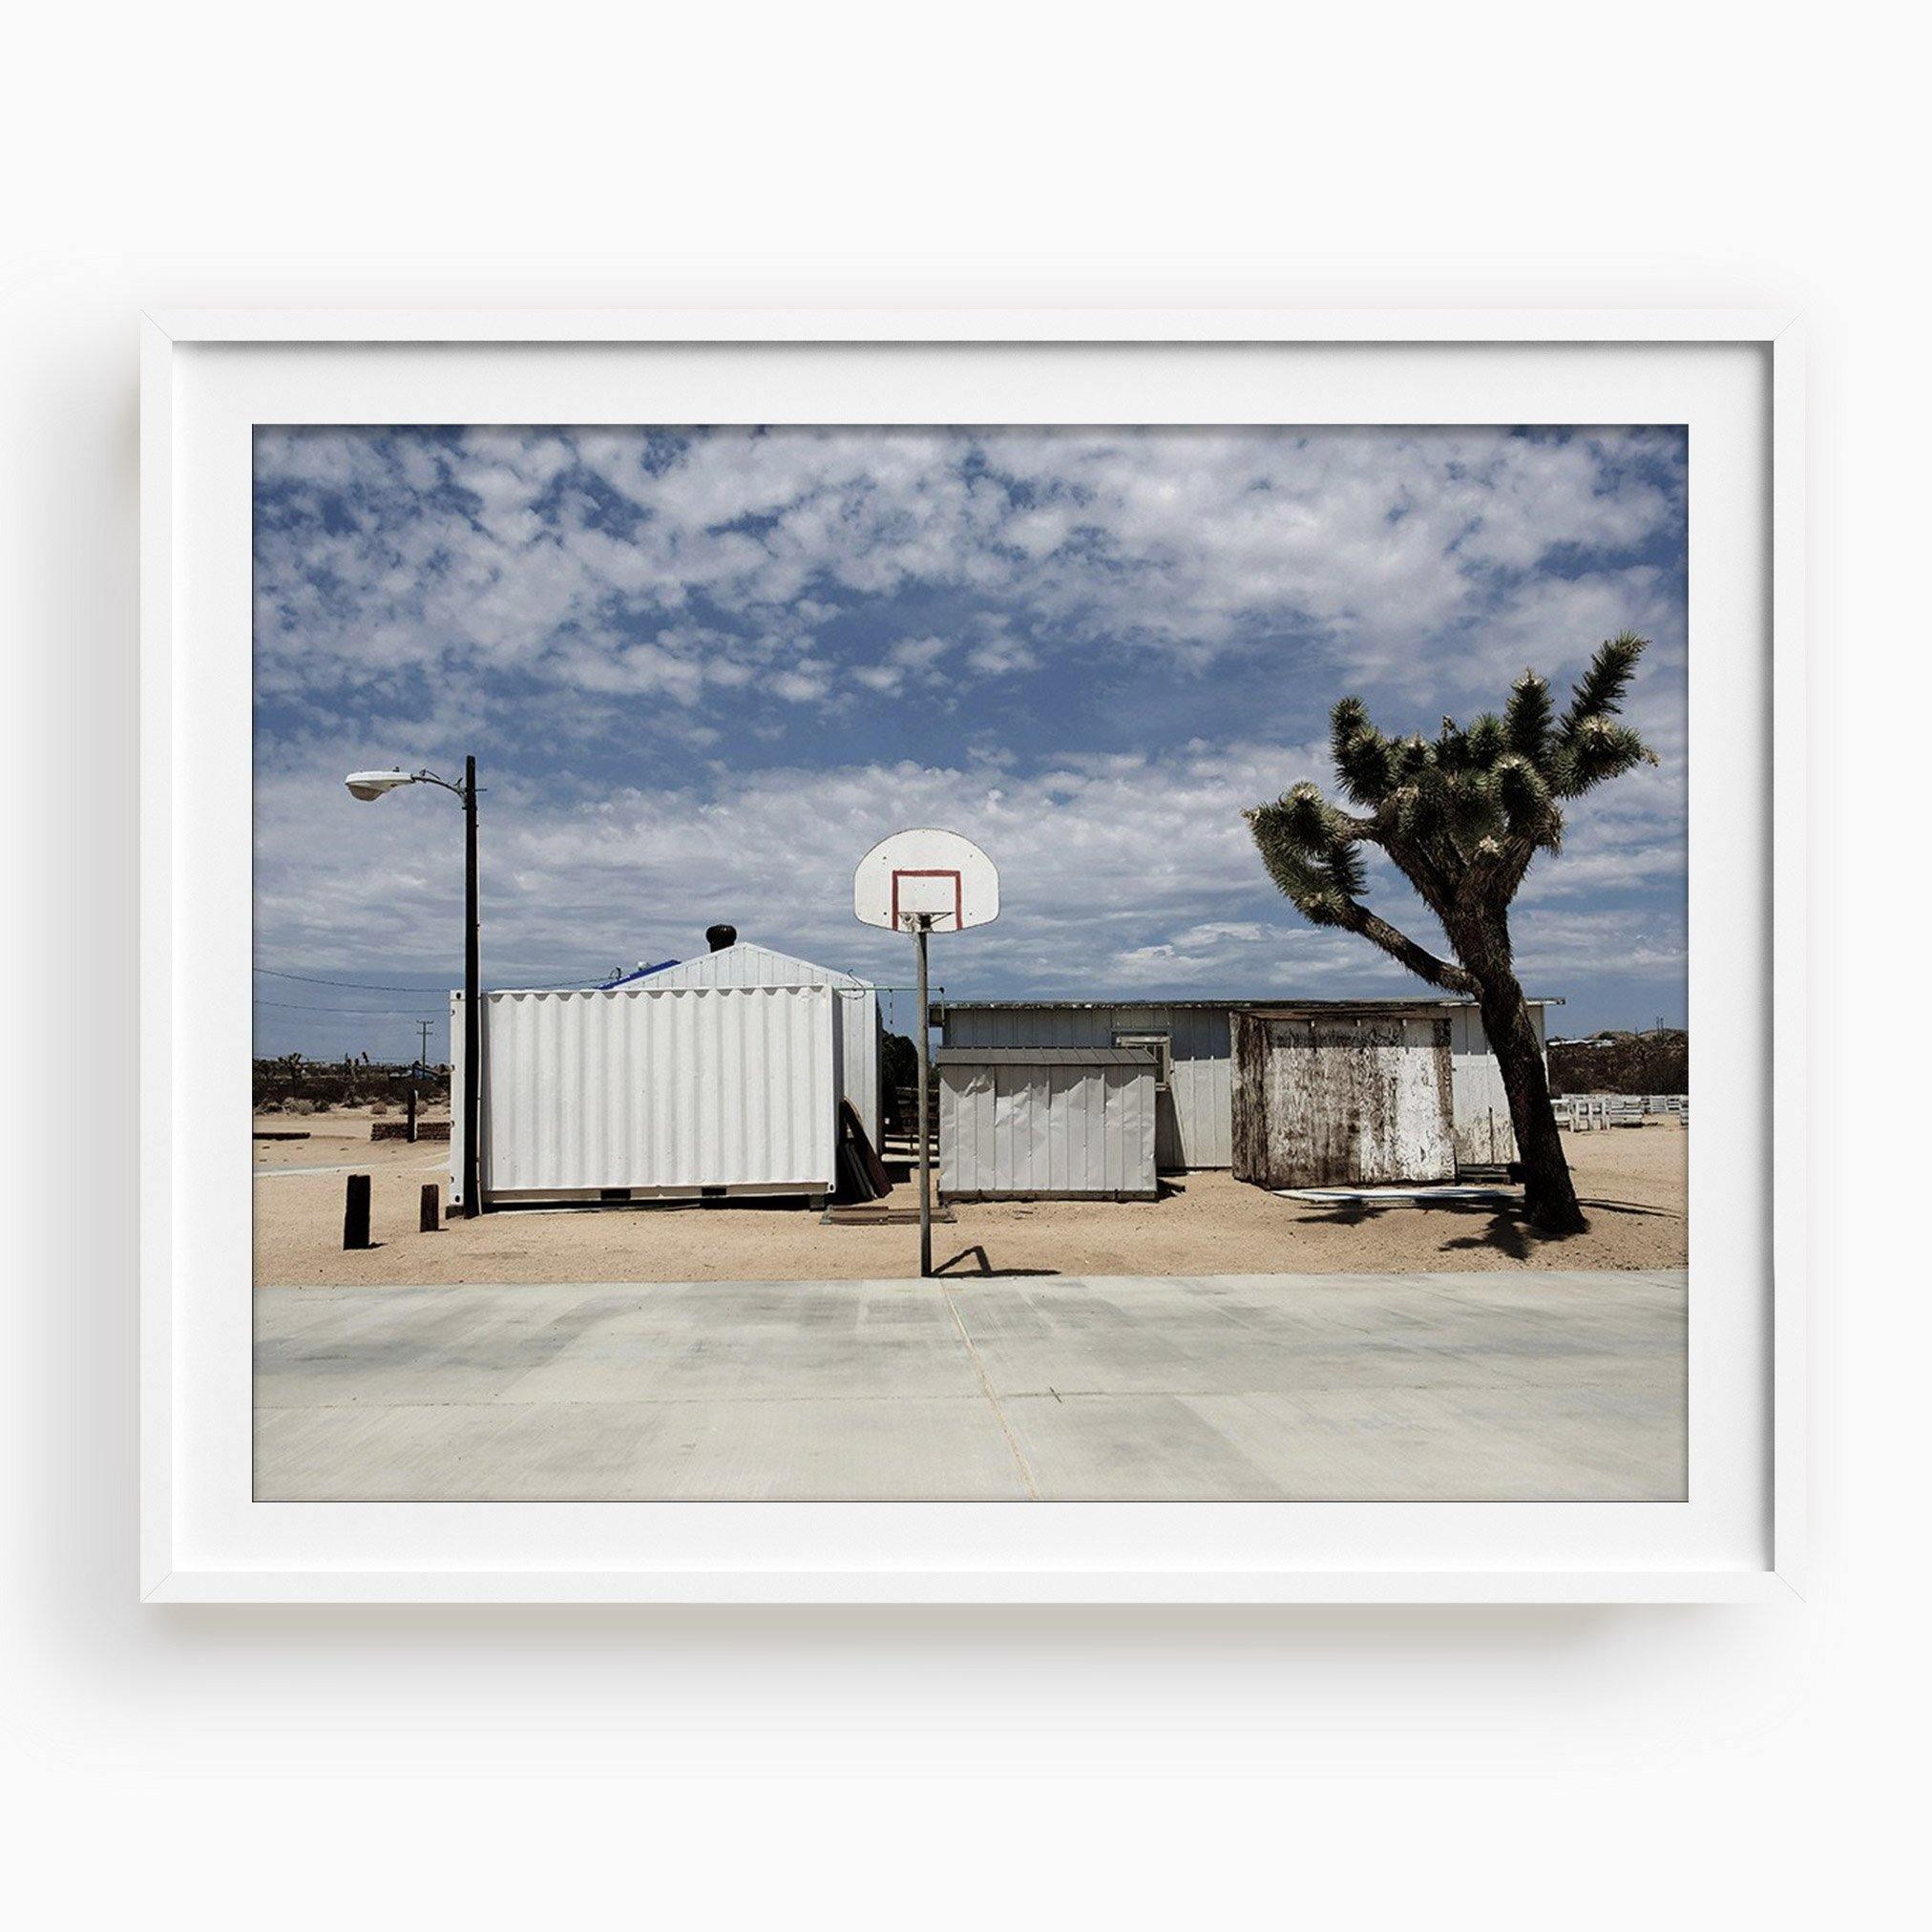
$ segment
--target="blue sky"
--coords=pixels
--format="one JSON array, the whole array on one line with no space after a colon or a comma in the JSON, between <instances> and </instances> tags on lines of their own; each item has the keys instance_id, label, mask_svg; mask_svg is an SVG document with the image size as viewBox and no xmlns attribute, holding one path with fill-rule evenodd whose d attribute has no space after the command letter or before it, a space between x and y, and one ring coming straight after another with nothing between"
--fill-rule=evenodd
<instances>
[{"instance_id":1,"label":"blue sky","mask_svg":"<svg viewBox=\"0 0 1932 1932\"><path fill-rule=\"evenodd\" d=\"M1385 729L1409 731L1498 706L1525 664L1565 688L1602 637L1631 627L1654 640L1628 708L1662 758L1582 803L1561 857L1538 859L1513 922L1524 982L1568 998L1560 1031L1685 1018L1686 438L1675 429L388 430L329 427L259 430L256 445L257 1051L394 1057L415 1049L415 1017L437 1017L431 1051L444 1052L445 989L461 974L461 826L454 800L425 788L358 806L340 782L356 766L482 767L485 979L547 984L699 951L707 923L892 983L908 977L909 944L852 922L849 876L871 843L904 825L943 824L977 839L1002 869L998 924L935 946L935 975L956 997L1397 996L1418 984L1362 939L1308 928L1270 885L1238 814L1306 776L1326 783L1325 716L1337 695L1358 691ZM1372 867L1371 901L1429 944L1440 935L1386 867Z\"/></svg>"}]
</instances>

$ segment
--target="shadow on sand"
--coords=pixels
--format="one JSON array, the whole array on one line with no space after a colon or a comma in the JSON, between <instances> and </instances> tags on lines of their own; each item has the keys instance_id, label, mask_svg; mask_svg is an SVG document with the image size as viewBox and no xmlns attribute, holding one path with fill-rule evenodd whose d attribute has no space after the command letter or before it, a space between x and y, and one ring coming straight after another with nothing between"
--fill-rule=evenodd
<instances>
[{"instance_id":1,"label":"shadow on sand","mask_svg":"<svg viewBox=\"0 0 1932 1932\"><path fill-rule=\"evenodd\" d=\"M933 1269L934 1277L946 1275L955 1270L957 1265L970 1259L976 1259L976 1267L961 1271L975 1278L993 1278L1058 1275L1061 1270L1045 1268L1020 1268L996 1269L992 1267L984 1246L976 1245L964 1250Z\"/></svg>"},{"instance_id":2,"label":"shadow on sand","mask_svg":"<svg viewBox=\"0 0 1932 1932\"><path fill-rule=\"evenodd\" d=\"M1450 1201L1423 1203L1358 1201L1301 1218L1324 1226L1352 1227L1393 1212L1453 1216L1464 1219L1486 1217L1487 1225L1481 1231L1456 1235L1440 1242L1441 1252L1491 1250L1517 1261L1527 1260L1542 1248L1558 1246L1574 1237L1544 1233L1527 1225L1519 1207L1497 1209L1488 1204ZM1684 1218L1672 1210L1626 1202L1586 1199L1580 1201L1586 1219L1597 1214L1674 1219Z\"/></svg>"}]
</instances>

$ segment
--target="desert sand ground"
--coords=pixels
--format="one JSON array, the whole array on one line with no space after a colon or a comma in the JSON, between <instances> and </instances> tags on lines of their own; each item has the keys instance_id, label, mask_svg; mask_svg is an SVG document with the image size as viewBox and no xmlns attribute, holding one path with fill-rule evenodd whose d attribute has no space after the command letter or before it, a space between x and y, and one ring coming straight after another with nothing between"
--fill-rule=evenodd
<instances>
[{"instance_id":1,"label":"desert sand ground","mask_svg":"<svg viewBox=\"0 0 1932 1932\"><path fill-rule=\"evenodd\" d=\"M258 1118L258 1129L309 1131L309 1140L255 1142L255 1272L259 1286L662 1281L880 1280L917 1274L917 1227L828 1225L803 1206L504 1210L427 1234L417 1232L421 1185L448 1178L448 1145L440 1143L370 1142L368 1112L340 1110L319 1116ZM934 1228L934 1263L951 1275L1184 1275L1532 1269L1611 1270L1681 1268L1687 1264L1687 1130L1665 1123L1564 1138L1590 1227L1566 1241L1540 1237L1511 1209L1469 1203L1338 1208L1281 1200L1219 1171L1177 1175L1159 1203L962 1204ZM343 1191L347 1172L371 1174L373 1249L352 1253L341 1250ZM900 1184L891 1205L914 1206L912 1185Z\"/></svg>"}]
</instances>

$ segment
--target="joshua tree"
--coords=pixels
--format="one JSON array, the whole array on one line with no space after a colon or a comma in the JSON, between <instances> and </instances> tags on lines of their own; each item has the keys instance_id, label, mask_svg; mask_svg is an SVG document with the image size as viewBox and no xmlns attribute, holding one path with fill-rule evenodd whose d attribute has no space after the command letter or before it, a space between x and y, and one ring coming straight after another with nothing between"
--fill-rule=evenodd
<instances>
[{"instance_id":1,"label":"joshua tree","mask_svg":"<svg viewBox=\"0 0 1932 1932\"><path fill-rule=\"evenodd\" d=\"M1527 1219L1542 1231L1569 1234L1585 1227L1551 1106L1542 1052L1513 961L1507 909L1539 850L1558 851L1564 829L1564 805L1654 756L1616 716L1647 640L1626 633L1601 645L1560 720L1553 713L1548 682L1530 670L1516 681L1502 718L1486 713L1463 728L1445 716L1437 739L1389 739L1375 729L1359 698L1344 698L1332 712L1331 750L1342 789L1363 814L1344 812L1305 781L1276 801L1245 813L1263 859L1276 885L1310 921L1367 937L1431 985L1475 998L1505 1086L1523 1175ZM1440 958L1363 905L1365 843L1382 849L1439 922L1457 958Z\"/></svg>"}]
</instances>

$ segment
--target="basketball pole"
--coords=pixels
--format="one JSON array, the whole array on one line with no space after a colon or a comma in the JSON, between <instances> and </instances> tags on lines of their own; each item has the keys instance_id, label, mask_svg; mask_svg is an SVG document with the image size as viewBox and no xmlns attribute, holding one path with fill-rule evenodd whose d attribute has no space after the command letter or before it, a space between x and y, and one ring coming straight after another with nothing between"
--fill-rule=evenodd
<instances>
[{"instance_id":1,"label":"basketball pole","mask_svg":"<svg viewBox=\"0 0 1932 1932\"><path fill-rule=\"evenodd\" d=\"M916 1149L921 1279L933 1277L934 1157L931 1107L933 1102L929 941L937 921L949 919L952 933L991 922L998 913L998 875L989 857L968 839L937 828L916 828L898 832L877 842L861 859L853 873L853 915L863 924L914 935L916 971Z\"/></svg>"},{"instance_id":2,"label":"basketball pole","mask_svg":"<svg viewBox=\"0 0 1932 1932\"><path fill-rule=\"evenodd\" d=\"M929 1054L928 944L932 914L917 914L914 928L918 1010L916 1030L919 1177L920 1278L929 1278L932 1273L932 1249L929 1125Z\"/></svg>"}]
</instances>

